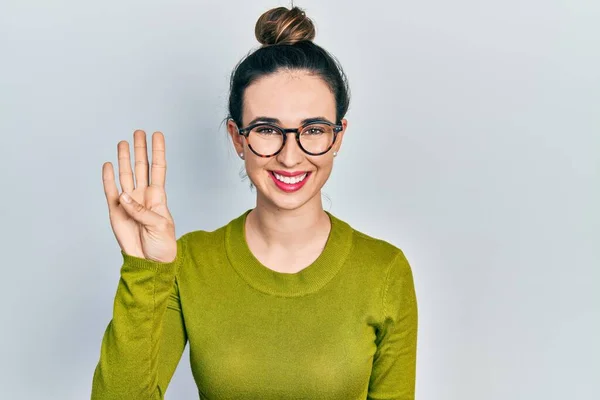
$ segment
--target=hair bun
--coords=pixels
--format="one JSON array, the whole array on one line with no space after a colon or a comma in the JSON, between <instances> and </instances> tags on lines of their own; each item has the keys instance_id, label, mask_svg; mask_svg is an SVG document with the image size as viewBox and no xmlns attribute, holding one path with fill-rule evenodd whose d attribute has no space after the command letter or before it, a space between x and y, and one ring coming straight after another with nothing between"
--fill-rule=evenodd
<instances>
[{"instance_id":1,"label":"hair bun","mask_svg":"<svg viewBox=\"0 0 600 400\"><path fill-rule=\"evenodd\" d=\"M290 45L300 41L312 41L315 36L315 27L312 21L308 18L303 10L297 7L290 9L283 7L277 7L267 11L260 16L255 27L255 35L258 41L264 46L280 44L285 44Z\"/></svg>"}]
</instances>

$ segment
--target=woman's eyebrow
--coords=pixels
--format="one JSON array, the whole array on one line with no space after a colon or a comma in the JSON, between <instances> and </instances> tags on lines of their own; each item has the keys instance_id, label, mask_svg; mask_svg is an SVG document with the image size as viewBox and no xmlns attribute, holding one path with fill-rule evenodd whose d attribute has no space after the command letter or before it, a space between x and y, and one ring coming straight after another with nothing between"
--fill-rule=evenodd
<instances>
[{"instance_id":1,"label":"woman's eyebrow","mask_svg":"<svg viewBox=\"0 0 600 400\"><path fill-rule=\"evenodd\" d=\"M263 122L279 124L282 122L279 119L270 117L263 116L259 116L250 121L248 125L251 125L258 122ZM301 120L301 125L317 121L324 121L331 122L326 118L322 116L317 116L319 117L313 117Z\"/></svg>"}]
</instances>

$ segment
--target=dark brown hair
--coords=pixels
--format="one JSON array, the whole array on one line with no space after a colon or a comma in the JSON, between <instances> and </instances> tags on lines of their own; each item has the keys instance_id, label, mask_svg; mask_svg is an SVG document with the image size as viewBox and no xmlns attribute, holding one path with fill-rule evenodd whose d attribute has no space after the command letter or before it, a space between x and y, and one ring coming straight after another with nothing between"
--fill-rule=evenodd
<instances>
[{"instance_id":1,"label":"dark brown hair","mask_svg":"<svg viewBox=\"0 0 600 400\"><path fill-rule=\"evenodd\" d=\"M287 44L291 45L297 42L305 40L312 41L315 36L315 28L313 23L300 8L295 7L290 10L284 7L278 7L267 11L260 16L255 27L255 35L258 41L264 46L279 44Z\"/></svg>"},{"instance_id":2,"label":"dark brown hair","mask_svg":"<svg viewBox=\"0 0 600 400\"><path fill-rule=\"evenodd\" d=\"M244 92L247 87L261 77L268 75L280 70L304 70L320 77L329 87L335 98L336 104L336 123L340 123L349 108L350 92L346 76L336 58L321 47L312 42L315 36L315 26L302 9L295 7L289 9L285 7L277 7L267 11L260 16L255 27L255 36L262 46L249 54L238 63L231 74L229 102L228 107L229 114L227 119L232 119L241 129Z\"/></svg>"}]
</instances>

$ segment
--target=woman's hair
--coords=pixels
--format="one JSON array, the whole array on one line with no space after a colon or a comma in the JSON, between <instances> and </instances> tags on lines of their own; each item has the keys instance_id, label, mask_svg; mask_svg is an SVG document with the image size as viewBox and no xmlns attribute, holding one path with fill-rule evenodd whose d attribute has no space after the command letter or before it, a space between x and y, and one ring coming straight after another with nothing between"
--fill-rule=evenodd
<instances>
[{"instance_id":1,"label":"woman's hair","mask_svg":"<svg viewBox=\"0 0 600 400\"><path fill-rule=\"evenodd\" d=\"M336 119L335 123L339 123L348 110L350 98L349 88L346 76L336 58L321 47L312 42L315 36L315 26L302 9L295 7L289 9L285 7L277 7L267 11L260 16L255 27L255 36L262 46L255 51L251 52L238 63L231 74L229 102L228 108L229 114L227 119L232 119L241 129L242 125L242 113L245 89L254 82L260 78L280 70L303 70L320 77L328 86L335 98L336 104Z\"/></svg>"}]
</instances>

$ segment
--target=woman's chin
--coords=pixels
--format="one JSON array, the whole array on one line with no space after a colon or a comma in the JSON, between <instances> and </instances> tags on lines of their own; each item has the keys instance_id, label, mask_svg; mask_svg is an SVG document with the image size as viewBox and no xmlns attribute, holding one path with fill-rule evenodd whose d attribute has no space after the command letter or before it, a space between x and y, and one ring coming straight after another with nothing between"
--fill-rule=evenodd
<instances>
[{"instance_id":1,"label":"woman's chin","mask_svg":"<svg viewBox=\"0 0 600 400\"><path fill-rule=\"evenodd\" d=\"M267 192L262 192L262 197L267 203L272 204L275 208L283 210L295 210L302 207L308 203L310 203L314 196L310 196L305 192L286 193L281 191L276 188L269 188Z\"/></svg>"}]
</instances>

